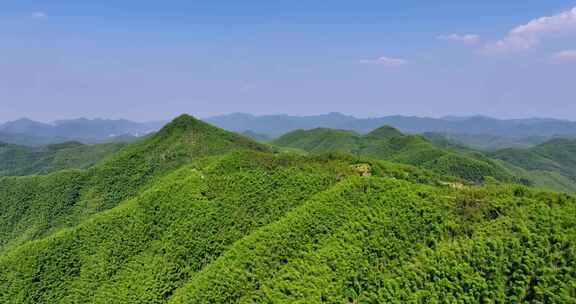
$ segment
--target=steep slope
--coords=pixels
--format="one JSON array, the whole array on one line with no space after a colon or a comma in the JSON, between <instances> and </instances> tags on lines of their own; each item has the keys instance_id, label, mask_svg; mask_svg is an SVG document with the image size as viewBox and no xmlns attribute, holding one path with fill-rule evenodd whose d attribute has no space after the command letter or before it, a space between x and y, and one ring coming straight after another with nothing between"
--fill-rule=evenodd
<instances>
[{"instance_id":1,"label":"steep slope","mask_svg":"<svg viewBox=\"0 0 576 304\"><path fill-rule=\"evenodd\" d=\"M331 154L320 156L275 155L255 152L235 152L222 156L201 158L161 178L139 195L110 210L93 216L79 224L48 237L13 248L0 256L0 303L351 303L493 301L500 303L521 302L565 302L574 300L576 248L576 199L571 196L536 191L521 186L461 187L433 174L409 167L366 159Z\"/></svg>"},{"instance_id":2,"label":"steep slope","mask_svg":"<svg viewBox=\"0 0 576 304\"><path fill-rule=\"evenodd\" d=\"M0 303L381 303L478 302L509 303L528 302L555 303L576 301L576 197L546 192L519 185L471 186L460 179L409 166L341 152L309 155L275 153L248 138L220 130L188 116L181 116L150 138L130 146L108 160L88 170L63 171L44 176L1 178L0 183ZM392 128L382 128L366 136L338 132L343 152L359 151L392 158L401 157L418 164L454 155L452 151L441 149L416 136L406 136ZM320 137L317 145L334 146Z\"/></svg>"},{"instance_id":3,"label":"steep slope","mask_svg":"<svg viewBox=\"0 0 576 304\"><path fill-rule=\"evenodd\" d=\"M348 176L367 175L382 175L433 184L442 179L425 172L407 167L381 163L367 163L360 159L332 155L307 157L282 154L278 156L253 152L236 152L225 156L200 159L160 179L140 195L106 212L97 214L69 229L65 229L46 238L15 247L0 257L0 303L73 302L162 303L193 275L219 256L237 241L261 227L274 222L315 195L331 187ZM356 166L363 163L362 169Z\"/></svg>"},{"instance_id":4,"label":"steep slope","mask_svg":"<svg viewBox=\"0 0 576 304\"><path fill-rule=\"evenodd\" d=\"M76 142L69 142L58 144L54 144L37 148L0 143L0 176L17 176L39 174L45 174L66 169L84 169L89 167L101 160L117 152L126 145L123 143L114 143L106 144L86 145Z\"/></svg>"},{"instance_id":5,"label":"steep slope","mask_svg":"<svg viewBox=\"0 0 576 304\"><path fill-rule=\"evenodd\" d=\"M509 171L498 163L491 160L478 153L469 152L462 149L458 150L443 148L435 145L419 136L411 135L406 135L391 127L381 127L365 135L361 135L352 131L327 129L300 130L289 133L274 141L275 145L301 149L311 152L337 151L368 156L398 162L432 170L439 173L454 176L475 182L482 182L487 177L492 177L502 181L511 181L515 178Z\"/></svg>"},{"instance_id":6,"label":"steep slope","mask_svg":"<svg viewBox=\"0 0 576 304\"><path fill-rule=\"evenodd\" d=\"M574 262L576 243L574 232L575 201L573 197L532 192L520 187L454 190L437 188L381 178L352 178L309 200L277 222L263 228L234 244L232 248L193 277L176 292L170 303L383 303L484 302L505 303L528 302L566 303L574 301Z\"/></svg>"},{"instance_id":7,"label":"steep slope","mask_svg":"<svg viewBox=\"0 0 576 304\"><path fill-rule=\"evenodd\" d=\"M0 210L4 210L0 219L0 252L8 247L47 235L61 228L76 224L92 214L115 207L118 203L135 195L157 178L198 157L222 154L235 150L249 150L268 151L268 148L242 136L219 129L186 115L179 117L153 136L129 146L100 164L84 171L64 171L45 176L10 178L0 178Z\"/></svg>"}]
</instances>

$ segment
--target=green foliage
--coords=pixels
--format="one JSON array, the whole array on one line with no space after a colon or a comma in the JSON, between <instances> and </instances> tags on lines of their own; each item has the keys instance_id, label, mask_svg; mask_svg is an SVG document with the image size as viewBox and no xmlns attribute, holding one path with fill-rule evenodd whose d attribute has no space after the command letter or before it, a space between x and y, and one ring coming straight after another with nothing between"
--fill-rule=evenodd
<instances>
[{"instance_id":1,"label":"green foliage","mask_svg":"<svg viewBox=\"0 0 576 304\"><path fill-rule=\"evenodd\" d=\"M496 151L511 148L529 148L543 143L550 138L546 136L530 136L510 137L498 135L480 134L452 133L441 133L427 132L422 135L436 144L447 147L463 149L474 149L482 151Z\"/></svg>"},{"instance_id":2,"label":"green foliage","mask_svg":"<svg viewBox=\"0 0 576 304\"><path fill-rule=\"evenodd\" d=\"M277 145L300 149L311 152L336 151L368 156L421 167L443 174L457 177L478 183L483 182L486 177L492 177L502 181L509 182L514 180L513 175L504 167L481 154L461 149L453 149L443 148L433 144L422 137L411 135L405 135L393 128L386 126L375 130L363 136L352 131L328 129L298 130L287 134L273 142Z\"/></svg>"},{"instance_id":3,"label":"green foliage","mask_svg":"<svg viewBox=\"0 0 576 304\"><path fill-rule=\"evenodd\" d=\"M0 176L18 176L40 174L46 174L66 169L84 169L89 167L117 152L126 145L122 143L117 143L86 145L76 142L67 142L65 143L48 145L43 147L29 147L0 143Z\"/></svg>"},{"instance_id":4,"label":"green foliage","mask_svg":"<svg viewBox=\"0 0 576 304\"><path fill-rule=\"evenodd\" d=\"M269 225L237 243L228 252L204 269L176 293L171 303L422 303L438 302L485 303L535 302L552 303L575 301L575 272L576 242L574 226L570 225L576 210L573 197L540 193L521 187L494 187L484 190L473 189L457 192L379 178L363 179L354 178L317 196L273 225Z\"/></svg>"},{"instance_id":5,"label":"green foliage","mask_svg":"<svg viewBox=\"0 0 576 304\"><path fill-rule=\"evenodd\" d=\"M201 159L164 177L135 198L107 211L94 216L71 229L65 229L41 240L30 242L12 249L0 259L0 269L4 269L0 278L8 285L2 285L0 302L53 302L60 300L85 303L93 299L98 302L137 303L161 303L190 277L223 253L235 242L261 227L274 222L315 195L349 176L359 175L352 165L362 160L334 155L307 157L284 154L278 156L256 153L235 153L224 156ZM432 182L438 178L418 170L375 162L370 164L373 174L408 178L415 181ZM37 268L48 269L38 272Z\"/></svg>"},{"instance_id":6,"label":"green foliage","mask_svg":"<svg viewBox=\"0 0 576 304\"><path fill-rule=\"evenodd\" d=\"M528 149L506 149L494 152L490 156L504 161L523 170L523 176L535 186L551 188L560 191L576 191L576 140L572 139L562 139L558 138Z\"/></svg>"},{"instance_id":7,"label":"green foliage","mask_svg":"<svg viewBox=\"0 0 576 304\"><path fill-rule=\"evenodd\" d=\"M431 146L418 137L406 136L386 128L365 137L348 137L340 142L391 158L404 157L403 161L439 172L350 154L348 150L319 154L274 153L271 149L243 137L217 129L184 115L153 136L129 147L91 169L59 172L44 176L0 178L0 303L479 303L572 303L576 302L576 198L572 195L547 192L523 186L502 184L498 172L485 169L482 155L467 157ZM484 187L472 186L451 175L472 179L477 175L488 176Z\"/></svg>"},{"instance_id":8,"label":"green foliage","mask_svg":"<svg viewBox=\"0 0 576 304\"><path fill-rule=\"evenodd\" d=\"M268 148L242 136L213 127L189 116L183 115L149 138L131 145L99 164L84 171L64 174L60 173L39 177L6 178L0 179L0 210L4 210L0 218L0 253L5 247L15 245L47 235L58 229L79 223L91 215L114 207L124 200L131 198L162 175L172 171L198 157L222 154L235 150L249 150L268 151ZM44 213L46 202L55 202L50 208L50 212L59 216L52 218ZM66 190L54 186L60 183ZM16 186L24 190L15 192Z\"/></svg>"}]
</instances>

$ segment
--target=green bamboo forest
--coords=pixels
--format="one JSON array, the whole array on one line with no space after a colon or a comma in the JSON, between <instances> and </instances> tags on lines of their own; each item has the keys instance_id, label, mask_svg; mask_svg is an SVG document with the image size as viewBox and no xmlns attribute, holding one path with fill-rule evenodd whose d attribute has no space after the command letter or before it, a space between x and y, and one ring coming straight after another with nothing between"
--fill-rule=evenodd
<instances>
[{"instance_id":1,"label":"green bamboo forest","mask_svg":"<svg viewBox=\"0 0 576 304\"><path fill-rule=\"evenodd\" d=\"M116 143L87 145L73 142L31 148L8 143L0 146L0 303L452 303L576 303L576 178L576 140L556 139L527 148L510 148L487 152L404 133L385 125L365 134L346 130L322 128L294 131L266 143L212 125L188 115L181 115L156 132L128 144Z\"/></svg>"}]
</instances>

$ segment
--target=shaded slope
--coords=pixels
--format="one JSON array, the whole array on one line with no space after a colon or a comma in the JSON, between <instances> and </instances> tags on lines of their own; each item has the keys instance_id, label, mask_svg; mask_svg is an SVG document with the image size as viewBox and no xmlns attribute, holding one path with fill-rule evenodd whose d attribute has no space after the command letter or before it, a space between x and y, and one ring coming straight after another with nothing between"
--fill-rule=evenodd
<instances>
[{"instance_id":1,"label":"shaded slope","mask_svg":"<svg viewBox=\"0 0 576 304\"><path fill-rule=\"evenodd\" d=\"M482 182L487 177L492 177L502 181L511 181L515 178L506 168L480 154L461 150L457 151L439 147L429 142L420 136L406 135L391 127L382 127L371 132L366 135L361 135L352 131L325 129L299 130L285 135L275 141L276 145L302 149L310 152L337 151L368 156L408 164L435 171L439 173L458 177L475 182Z\"/></svg>"},{"instance_id":2,"label":"shaded slope","mask_svg":"<svg viewBox=\"0 0 576 304\"><path fill-rule=\"evenodd\" d=\"M250 130L249 130L242 132L242 135L253 139L260 142L268 142L272 140L272 138L265 134L262 134L254 132Z\"/></svg>"},{"instance_id":3,"label":"shaded slope","mask_svg":"<svg viewBox=\"0 0 576 304\"><path fill-rule=\"evenodd\" d=\"M198 157L221 154L240 149L267 151L268 148L242 136L213 127L189 116L183 115L152 136L142 141L135 143L98 165L85 171L60 172L45 176L0 179L0 210L6 210L0 218L0 252L10 242L16 244L48 234L56 229L78 223L89 215L114 207L120 202L135 195L156 178Z\"/></svg>"},{"instance_id":4,"label":"shaded slope","mask_svg":"<svg viewBox=\"0 0 576 304\"><path fill-rule=\"evenodd\" d=\"M38 174L45 174L66 169L84 169L89 167L117 152L127 144L118 143L86 145L76 142L65 142L67 143L54 144L36 148L0 143L0 176L18 176Z\"/></svg>"},{"instance_id":5,"label":"shaded slope","mask_svg":"<svg viewBox=\"0 0 576 304\"><path fill-rule=\"evenodd\" d=\"M529 170L535 170L554 171L561 172L566 175L572 177L576 177L576 140L572 139L563 139L557 138L529 149L507 149L498 151L492 154L493 157L501 159L520 167Z\"/></svg>"},{"instance_id":6,"label":"shaded slope","mask_svg":"<svg viewBox=\"0 0 576 304\"><path fill-rule=\"evenodd\" d=\"M554 186L557 190L570 191L576 191L576 140L572 139L564 139L558 138L528 149L506 149L494 152L490 156L502 160L526 171L526 178L532 180L535 185L540 186L548 184L555 184Z\"/></svg>"},{"instance_id":7,"label":"shaded slope","mask_svg":"<svg viewBox=\"0 0 576 304\"><path fill-rule=\"evenodd\" d=\"M537 145L549 140L550 136L509 137L494 135L476 134L454 133L437 133L427 132L422 135L433 142L448 142L454 145L467 147L478 150L485 151L494 151L511 148L529 148Z\"/></svg>"}]
</instances>

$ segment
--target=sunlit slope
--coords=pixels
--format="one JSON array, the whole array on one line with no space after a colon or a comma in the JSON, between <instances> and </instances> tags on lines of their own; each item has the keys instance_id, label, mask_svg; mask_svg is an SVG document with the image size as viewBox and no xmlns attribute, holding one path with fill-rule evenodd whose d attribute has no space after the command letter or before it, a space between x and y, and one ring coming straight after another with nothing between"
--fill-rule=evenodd
<instances>
[{"instance_id":1,"label":"sunlit slope","mask_svg":"<svg viewBox=\"0 0 576 304\"><path fill-rule=\"evenodd\" d=\"M389 127L362 137L345 134L334 153L301 155L289 152L277 153L244 137L218 129L184 115L152 137L135 144L89 170L65 171L43 176L0 179L1 234L0 253L0 303L414 303L453 302L516 303L520 302L569 303L576 301L576 197L514 185L487 183L482 188L466 181L481 181L433 167L433 171L377 159L373 156L425 167L443 158L451 165L454 156L482 161L482 157L437 148L418 137L406 136ZM320 135L318 145L333 146L334 139L323 143Z\"/></svg>"},{"instance_id":2,"label":"sunlit slope","mask_svg":"<svg viewBox=\"0 0 576 304\"><path fill-rule=\"evenodd\" d=\"M573 301L576 281L576 200L573 196L543 192L520 186L465 187L429 173L408 167L337 155L312 156L276 155L254 152L237 152L227 155L200 159L160 179L141 194L108 211L92 216L76 226L14 248L0 256L0 303L358 303L460 301L493 301L500 303L540 301L557 303Z\"/></svg>"},{"instance_id":3,"label":"sunlit slope","mask_svg":"<svg viewBox=\"0 0 576 304\"><path fill-rule=\"evenodd\" d=\"M278 156L260 153L237 152L221 157L207 158L180 169L156 182L140 195L110 210L93 216L71 228L64 229L48 237L13 248L0 258L0 302L13 303L95 302L106 303L162 303L171 297L172 293L227 250L236 242L257 230L282 218L288 212L339 183L345 182L350 176L375 175L387 176L434 184L443 180L431 174L407 167L381 163L370 164L359 159L332 155L304 157L285 154Z\"/></svg>"},{"instance_id":4,"label":"sunlit slope","mask_svg":"<svg viewBox=\"0 0 576 304\"><path fill-rule=\"evenodd\" d=\"M429 169L442 174L454 176L474 182L483 182L488 176L501 181L514 181L514 176L503 166L478 153L446 149L435 145L422 137L413 135L406 135L391 127L382 127L371 132L366 135L361 135L352 131L328 129L298 130L285 135L274 141L275 145L301 149L311 152L339 151L393 161Z\"/></svg>"},{"instance_id":5,"label":"sunlit slope","mask_svg":"<svg viewBox=\"0 0 576 304\"><path fill-rule=\"evenodd\" d=\"M438 302L491 303L541 302L546 303L567 303L575 301L576 233L574 218L576 214L574 197L532 191L520 186L458 190L418 185L409 182L373 177L349 179L313 198L278 221L259 230L236 243L232 248L193 277L176 292L170 303L430 303Z\"/></svg>"},{"instance_id":6,"label":"sunlit slope","mask_svg":"<svg viewBox=\"0 0 576 304\"><path fill-rule=\"evenodd\" d=\"M40 174L46 174L66 169L85 169L93 165L117 152L126 145L122 143L117 143L86 145L76 142L68 142L64 143L48 145L43 147L29 147L0 143L0 176L18 176Z\"/></svg>"},{"instance_id":7,"label":"sunlit slope","mask_svg":"<svg viewBox=\"0 0 576 304\"><path fill-rule=\"evenodd\" d=\"M177 118L156 134L142 141L132 144L103 162L87 170L59 172L44 176L0 178L0 209L2 213L0 219L0 253L10 244L17 244L49 234L57 229L79 223L85 218L92 214L115 207L120 202L134 196L157 178L199 157L222 154L236 150L245 150L268 151L268 148L242 136L213 127L189 116L185 115Z\"/></svg>"}]
</instances>

